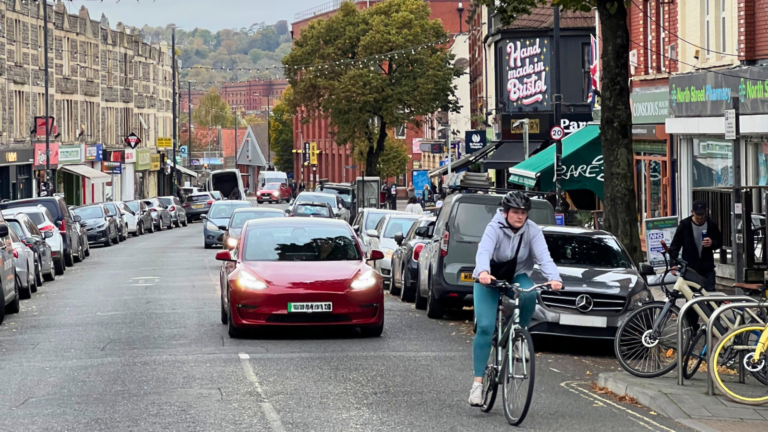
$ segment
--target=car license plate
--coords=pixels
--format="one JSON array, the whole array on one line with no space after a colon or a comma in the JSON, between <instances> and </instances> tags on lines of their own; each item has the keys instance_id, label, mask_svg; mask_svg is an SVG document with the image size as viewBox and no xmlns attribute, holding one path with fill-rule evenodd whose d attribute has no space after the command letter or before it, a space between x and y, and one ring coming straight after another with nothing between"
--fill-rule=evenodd
<instances>
[{"instance_id":1,"label":"car license plate","mask_svg":"<svg viewBox=\"0 0 768 432\"><path fill-rule=\"evenodd\" d=\"M472 276L472 273L461 273L460 278L461 282L474 282L474 280Z\"/></svg>"},{"instance_id":2,"label":"car license plate","mask_svg":"<svg viewBox=\"0 0 768 432\"><path fill-rule=\"evenodd\" d=\"M197 209L203 208L205 206L202 204L198 204L196 205L192 205L192 208Z\"/></svg>"},{"instance_id":3,"label":"car license plate","mask_svg":"<svg viewBox=\"0 0 768 432\"><path fill-rule=\"evenodd\" d=\"M324 312L332 312L332 302L323 302L321 303L288 303L288 313L301 313Z\"/></svg>"},{"instance_id":4,"label":"car license plate","mask_svg":"<svg viewBox=\"0 0 768 432\"><path fill-rule=\"evenodd\" d=\"M568 314L561 314L559 322L562 325L566 325L584 327L607 328L607 317L597 316L576 315Z\"/></svg>"}]
</instances>

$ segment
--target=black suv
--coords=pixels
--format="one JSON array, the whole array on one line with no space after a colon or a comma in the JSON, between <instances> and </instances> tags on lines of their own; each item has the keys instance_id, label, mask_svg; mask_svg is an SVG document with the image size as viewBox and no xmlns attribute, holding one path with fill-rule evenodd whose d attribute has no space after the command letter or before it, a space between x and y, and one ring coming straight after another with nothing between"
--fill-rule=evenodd
<instances>
[{"instance_id":1,"label":"black suv","mask_svg":"<svg viewBox=\"0 0 768 432\"><path fill-rule=\"evenodd\" d=\"M36 207L38 204L44 206L54 218L54 222L60 232L63 239L64 247L63 251L65 264L70 267L74 265L73 244L77 244L77 240L79 235L78 228L74 222L74 217L70 212L66 203L63 198L56 196L51 197L43 197L26 199L0 203L0 210L24 207Z\"/></svg>"}]
</instances>

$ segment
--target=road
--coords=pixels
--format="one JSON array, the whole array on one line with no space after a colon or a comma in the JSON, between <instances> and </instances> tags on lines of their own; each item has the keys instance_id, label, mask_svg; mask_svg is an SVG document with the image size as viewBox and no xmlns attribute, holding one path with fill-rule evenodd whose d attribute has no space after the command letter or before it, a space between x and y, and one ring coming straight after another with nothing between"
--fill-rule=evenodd
<instances>
[{"instance_id":1,"label":"road","mask_svg":"<svg viewBox=\"0 0 768 432\"><path fill-rule=\"evenodd\" d=\"M356 331L319 328L277 330L239 340L230 339L219 319L218 263L213 259L215 251L203 250L202 225L198 222L187 227L143 236L109 248L94 247L90 258L53 282L45 284L31 300L22 301L22 313L9 316L0 328L0 407L4 417L0 430L89 431L245 430L256 431L509 431L500 404L488 415L466 404L471 381L471 334L467 333L466 315L438 321L427 319L424 313L389 296L386 300L386 328L382 338L361 338ZM546 352L537 355L536 393L531 410L521 430L552 431L649 431L687 430L681 426L644 409L590 391L590 382L601 371L618 367L609 344L538 342Z\"/></svg>"}]
</instances>

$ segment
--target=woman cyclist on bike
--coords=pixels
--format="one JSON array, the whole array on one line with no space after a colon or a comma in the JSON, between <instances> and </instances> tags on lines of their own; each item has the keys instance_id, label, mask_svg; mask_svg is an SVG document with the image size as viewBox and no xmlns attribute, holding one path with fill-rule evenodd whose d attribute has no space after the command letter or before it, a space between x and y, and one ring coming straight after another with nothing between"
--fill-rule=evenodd
<instances>
[{"instance_id":1,"label":"woman cyclist on bike","mask_svg":"<svg viewBox=\"0 0 768 432\"><path fill-rule=\"evenodd\" d=\"M533 221L528 220L528 213L531 208L530 198L522 192L514 191L506 194L502 201L502 207L487 226L478 247L475 269L473 275L476 281L473 292L474 306L477 328L473 343L474 381L468 402L473 406L482 406L482 381L490 351L495 326L496 310L500 293L498 289L485 286L498 279L518 284L522 288L531 288L534 284L529 276L535 263L539 264L540 270L549 281L548 283L555 291L563 287L558 270L551 257L542 231ZM520 295L520 324L524 327L528 326L533 316L537 300L536 290Z\"/></svg>"}]
</instances>

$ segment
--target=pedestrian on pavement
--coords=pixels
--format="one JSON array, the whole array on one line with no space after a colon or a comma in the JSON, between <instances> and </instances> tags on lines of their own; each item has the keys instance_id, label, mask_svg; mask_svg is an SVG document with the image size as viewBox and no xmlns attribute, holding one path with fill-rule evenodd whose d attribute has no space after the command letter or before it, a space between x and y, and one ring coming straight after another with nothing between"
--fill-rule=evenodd
<instances>
[{"instance_id":1,"label":"pedestrian on pavement","mask_svg":"<svg viewBox=\"0 0 768 432\"><path fill-rule=\"evenodd\" d=\"M670 257L676 259L681 256L682 247L682 259L686 261L689 269L695 270L705 281L703 288L709 291L715 291L715 274L714 251L719 249L722 245L722 235L716 223L707 215L708 211L707 205L704 201L695 200L692 207L692 215L681 221L674 235L669 251Z\"/></svg>"},{"instance_id":2,"label":"pedestrian on pavement","mask_svg":"<svg viewBox=\"0 0 768 432\"><path fill-rule=\"evenodd\" d=\"M393 182L391 187L390 196L390 209L393 210L397 210L397 187L395 182Z\"/></svg>"},{"instance_id":3,"label":"pedestrian on pavement","mask_svg":"<svg viewBox=\"0 0 768 432\"><path fill-rule=\"evenodd\" d=\"M413 196L408 199L408 203L405 209L405 212L417 215L422 215L423 211L422 206L418 204L415 196Z\"/></svg>"},{"instance_id":4,"label":"pedestrian on pavement","mask_svg":"<svg viewBox=\"0 0 768 432\"><path fill-rule=\"evenodd\" d=\"M303 192L305 189L305 187L303 181L302 181L299 186L299 193Z\"/></svg>"},{"instance_id":5,"label":"pedestrian on pavement","mask_svg":"<svg viewBox=\"0 0 768 432\"><path fill-rule=\"evenodd\" d=\"M409 182L409 184L407 188L407 196L410 200L411 197L415 197L415 190L414 186L412 182Z\"/></svg>"},{"instance_id":6,"label":"pedestrian on pavement","mask_svg":"<svg viewBox=\"0 0 768 432\"><path fill-rule=\"evenodd\" d=\"M292 181L289 186L291 190L291 197L294 198L296 197L296 186L295 182Z\"/></svg>"},{"instance_id":7,"label":"pedestrian on pavement","mask_svg":"<svg viewBox=\"0 0 768 432\"><path fill-rule=\"evenodd\" d=\"M380 193L380 208L384 208L388 205L389 201L389 197L390 189L388 183L384 182Z\"/></svg>"}]
</instances>

